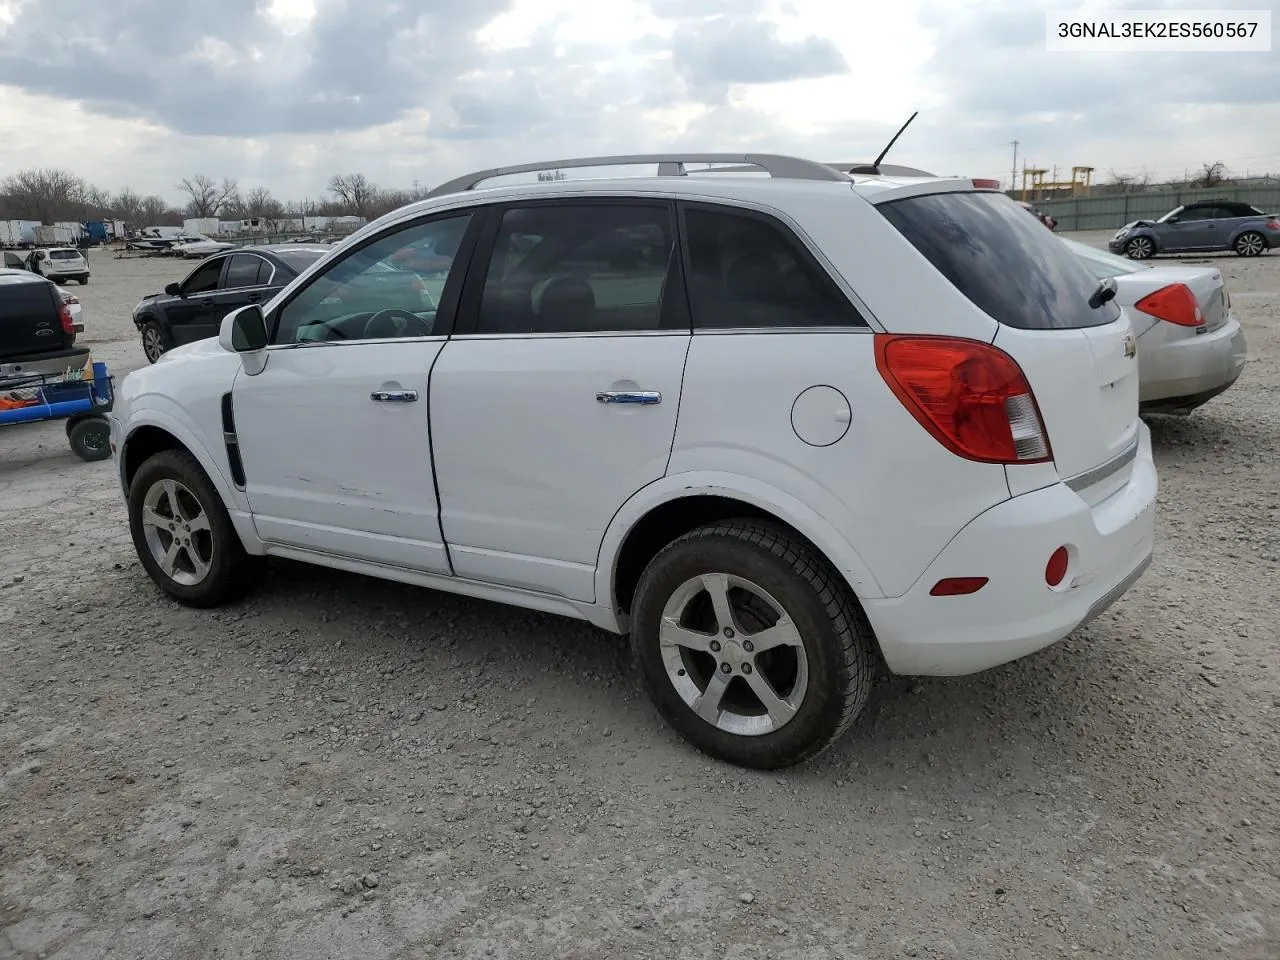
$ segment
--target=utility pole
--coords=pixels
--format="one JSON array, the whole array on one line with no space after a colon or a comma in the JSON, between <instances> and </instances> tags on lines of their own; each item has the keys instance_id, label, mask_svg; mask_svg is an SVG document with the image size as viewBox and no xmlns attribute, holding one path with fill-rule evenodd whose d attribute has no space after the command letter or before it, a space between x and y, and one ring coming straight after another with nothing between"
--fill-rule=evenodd
<instances>
[{"instance_id":1,"label":"utility pole","mask_svg":"<svg viewBox=\"0 0 1280 960\"><path fill-rule=\"evenodd\" d=\"M1016 190L1017 186L1017 154L1019 143L1016 139L1011 141L1013 149L1013 159L1011 171L1011 181L1010 190Z\"/></svg>"}]
</instances>

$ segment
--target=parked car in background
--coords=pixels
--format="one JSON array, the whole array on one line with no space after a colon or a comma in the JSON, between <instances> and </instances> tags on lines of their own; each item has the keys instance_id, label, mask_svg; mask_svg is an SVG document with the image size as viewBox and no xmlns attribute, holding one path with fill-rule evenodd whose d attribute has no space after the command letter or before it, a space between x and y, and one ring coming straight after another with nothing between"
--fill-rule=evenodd
<instances>
[{"instance_id":1,"label":"parked car in background","mask_svg":"<svg viewBox=\"0 0 1280 960\"><path fill-rule=\"evenodd\" d=\"M28 271L0 268L0 379L30 375L53 375L84 368L89 358L89 348L75 346L77 333L72 313L55 284Z\"/></svg>"},{"instance_id":2,"label":"parked car in background","mask_svg":"<svg viewBox=\"0 0 1280 960\"><path fill-rule=\"evenodd\" d=\"M1230 310L1230 299L1220 270L1212 267L1153 266L1134 262L1069 239L1061 238L1098 280L1115 279L1117 286L1116 301L1129 311L1136 338L1139 365L1141 410L1145 413L1165 413L1185 415L1231 387L1239 377L1246 361L1247 345L1242 327Z\"/></svg>"},{"instance_id":3,"label":"parked car in background","mask_svg":"<svg viewBox=\"0 0 1280 960\"><path fill-rule=\"evenodd\" d=\"M203 261L181 282L169 284L163 293L147 295L134 309L133 320L140 334L145 355L152 364L172 347L217 335L221 319L230 311L252 302L266 302L306 268L330 251L326 246L282 245L237 248L235 252L216 255Z\"/></svg>"},{"instance_id":4,"label":"parked car in background","mask_svg":"<svg viewBox=\"0 0 1280 960\"><path fill-rule=\"evenodd\" d=\"M1199 202L1177 207L1155 220L1139 220L1126 224L1115 233L1108 244L1110 251L1137 260L1144 260L1161 253L1232 251L1243 257L1258 256L1280 245L1280 219L1248 204L1224 200Z\"/></svg>"},{"instance_id":5,"label":"parked car in background","mask_svg":"<svg viewBox=\"0 0 1280 960\"><path fill-rule=\"evenodd\" d=\"M170 253L187 259L207 256L235 248L236 244L223 241L218 241L202 236L185 236L176 239L169 248Z\"/></svg>"},{"instance_id":6,"label":"parked car in background","mask_svg":"<svg viewBox=\"0 0 1280 960\"><path fill-rule=\"evenodd\" d=\"M32 271L60 285L70 280L75 280L82 285L87 284L90 277L89 266L84 253L80 249L69 247L35 249L30 255L29 262Z\"/></svg>"},{"instance_id":7,"label":"parked car in background","mask_svg":"<svg viewBox=\"0 0 1280 960\"><path fill-rule=\"evenodd\" d=\"M1049 215L1045 213L1031 203L1026 201L1018 201L1018 204L1024 209L1031 214L1045 226L1052 230L1056 230L1057 221Z\"/></svg>"},{"instance_id":8,"label":"parked car in background","mask_svg":"<svg viewBox=\"0 0 1280 960\"><path fill-rule=\"evenodd\" d=\"M180 603L212 607L255 584L255 556L276 555L582 619L627 634L656 709L687 739L718 758L765 769L800 762L832 744L865 706L880 657L895 674L958 675L982 670L1049 646L1101 613L1141 576L1152 556L1157 482L1148 428L1138 419L1138 374L1129 319L1080 261L1006 196L969 179L862 176L794 157L712 155L726 165L754 164L767 178L685 170L708 155L559 161L551 169L651 165L659 175L486 186L491 177L549 169L538 164L465 176L366 227L275 296L228 314L216 339L179 348L125 377L114 406L112 442L136 550L149 577Z\"/></svg>"},{"instance_id":9,"label":"parked car in background","mask_svg":"<svg viewBox=\"0 0 1280 960\"><path fill-rule=\"evenodd\" d=\"M73 294L63 286L53 285L64 303L68 307L72 320L72 332L77 335L84 332L84 326L82 305L78 297ZM0 269L0 276L10 276L16 274L31 276L33 275L20 258L15 258L21 266L11 266L12 261L7 253L4 259L5 267Z\"/></svg>"}]
</instances>

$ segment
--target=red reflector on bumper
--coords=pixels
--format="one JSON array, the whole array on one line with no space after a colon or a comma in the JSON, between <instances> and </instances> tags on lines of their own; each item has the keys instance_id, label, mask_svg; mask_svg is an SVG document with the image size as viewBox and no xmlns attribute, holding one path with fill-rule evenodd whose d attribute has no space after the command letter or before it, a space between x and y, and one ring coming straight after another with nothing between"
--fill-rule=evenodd
<instances>
[{"instance_id":1,"label":"red reflector on bumper","mask_svg":"<svg viewBox=\"0 0 1280 960\"><path fill-rule=\"evenodd\" d=\"M933 587L929 594L933 596L953 596L973 594L979 590L989 582L987 577L954 577L941 579Z\"/></svg>"}]
</instances>

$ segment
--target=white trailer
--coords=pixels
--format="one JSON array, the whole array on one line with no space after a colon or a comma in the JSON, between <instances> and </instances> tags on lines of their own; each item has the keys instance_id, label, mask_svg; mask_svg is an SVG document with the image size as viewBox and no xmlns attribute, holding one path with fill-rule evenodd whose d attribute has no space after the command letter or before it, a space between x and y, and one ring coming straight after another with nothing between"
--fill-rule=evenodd
<instances>
[{"instance_id":1,"label":"white trailer","mask_svg":"<svg viewBox=\"0 0 1280 960\"><path fill-rule=\"evenodd\" d=\"M34 241L37 245L44 246L56 246L63 242L59 238L58 228L54 226L41 224L34 228Z\"/></svg>"},{"instance_id":2,"label":"white trailer","mask_svg":"<svg viewBox=\"0 0 1280 960\"><path fill-rule=\"evenodd\" d=\"M186 218L183 224L183 233L190 235L196 235L213 237L219 233L221 223L218 217Z\"/></svg>"},{"instance_id":3,"label":"white trailer","mask_svg":"<svg viewBox=\"0 0 1280 960\"><path fill-rule=\"evenodd\" d=\"M78 242L85 234L84 224L78 222L66 221L59 221L54 224L55 228L60 228L66 230L70 239L68 242L73 244Z\"/></svg>"}]
</instances>

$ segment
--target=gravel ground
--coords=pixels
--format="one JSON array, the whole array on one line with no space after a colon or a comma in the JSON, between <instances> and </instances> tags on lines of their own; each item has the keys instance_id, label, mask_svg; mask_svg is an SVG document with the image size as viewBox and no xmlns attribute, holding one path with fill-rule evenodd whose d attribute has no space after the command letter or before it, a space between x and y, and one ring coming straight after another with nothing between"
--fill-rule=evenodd
<instances>
[{"instance_id":1,"label":"gravel ground","mask_svg":"<svg viewBox=\"0 0 1280 960\"><path fill-rule=\"evenodd\" d=\"M710 762L676 740L641 696L622 641L567 620L286 563L273 563L260 591L239 606L201 614L162 600L134 559L110 465L76 461L58 424L5 429L0 444L0 957L589 958L1043 958L1066 956L1272 960L1280 956L1280 619L1274 596L1280 552L1280 254L1253 261L1205 257L1223 269L1249 337L1251 361L1237 386L1188 419L1152 424L1163 487L1155 562L1143 580L1101 620L1043 653L972 678L883 681L847 739L816 763L780 775L751 773ZM80 291L96 353L120 373L144 362L128 317L136 298L183 274L183 264L94 254L92 283Z\"/></svg>"}]
</instances>

